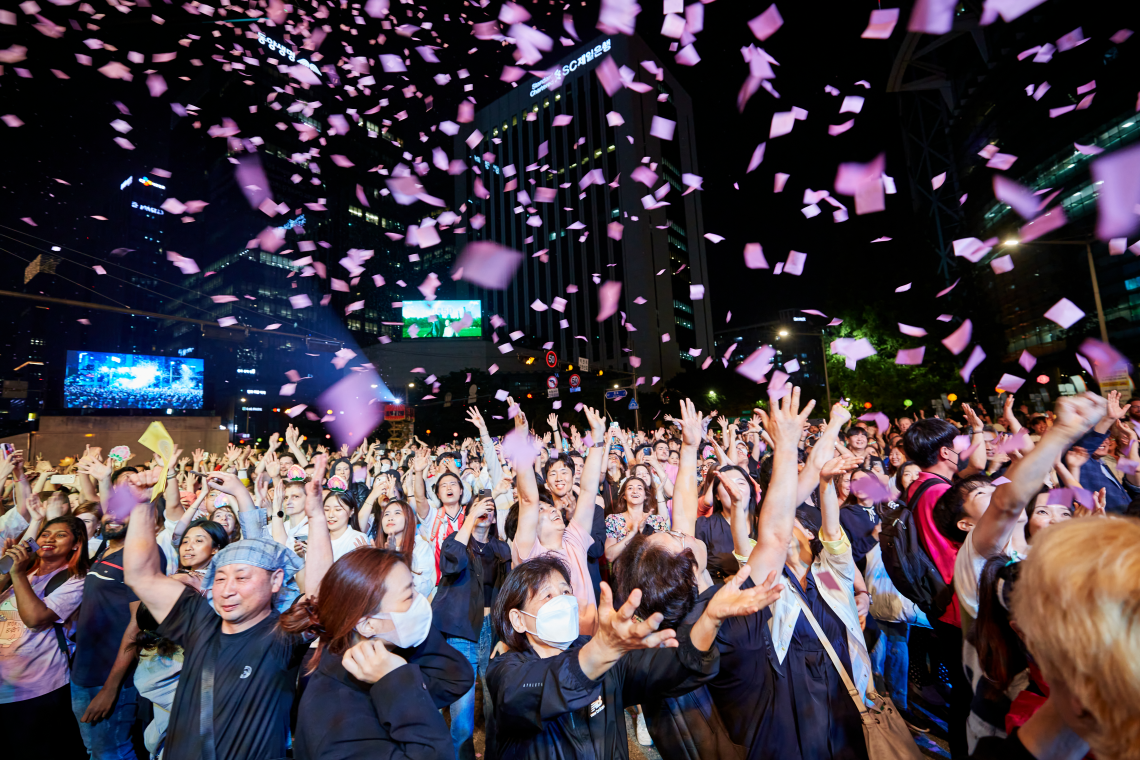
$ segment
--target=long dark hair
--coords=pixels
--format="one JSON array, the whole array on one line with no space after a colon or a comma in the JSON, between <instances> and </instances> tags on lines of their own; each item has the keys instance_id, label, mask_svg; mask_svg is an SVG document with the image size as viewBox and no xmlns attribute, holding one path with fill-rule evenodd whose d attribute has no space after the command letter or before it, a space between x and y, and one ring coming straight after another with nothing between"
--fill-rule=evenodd
<instances>
[{"instance_id":1,"label":"long dark hair","mask_svg":"<svg viewBox=\"0 0 1140 760\"><path fill-rule=\"evenodd\" d=\"M322 498L322 509L330 497L335 498L339 506L348 512L349 518L348 523L350 528L360 532L358 515L359 509L358 505L354 497L349 493L342 493L335 491L328 491L326 490Z\"/></svg>"},{"instance_id":2,"label":"long dark hair","mask_svg":"<svg viewBox=\"0 0 1140 760\"><path fill-rule=\"evenodd\" d=\"M548 553L516 565L508 575L494 603L491 615L492 628L497 638L505 643L510 649L520 652L530 651L531 647L526 635L515 630L509 619L510 610L523 608L529 598L538 592L542 585L552 573L559 572L568 584L572 584L567 566L557 557Z\"/></svg>"},{"instance_id":3,"label":"long dark hair","mask_svg":"<svg viewBox=\"0 0 1140 760\"><path fill-rule=\"evenodd\" d=\"M376 526L376 544L378 548L388 549L388 538L383 529L383 512L393 505L400 506L405 519L405 525L399 547L394 550L405 556L405 560L410 566L415 545L416 523L416 515L408 502L402 499L394 499L386 503L378 516L373 519Z\"/></svg>"},{"instance_id":4,"label":"long dark hair","mask_svg":"<svg viewBox=\"0 0 1140 760\"><path fill-rule=\"evenodd\" d=\"M219 551L229 544L229 537L223 526L219 523L207 518L197 518L190 523L182 537L183 542L190 529L197 527L202 529L211 539L213 548ZM181 540L179 545L176 549L180 548Z\"/></svg>"},{"instance_id":5,"label":"long dark hair","mask_svg":"<svg viewBox=\"0 0 1140 760\"><path fill-rule=\"evenodd\" d=\"M53 525L66 525L73 539L75 549L69 558L66 567L69 576L85 577L90 567L91 563L88 551L88 540L86 526L82 521L71 515L63 515L46 522L40 530L40 535ZM37 556L34 562L33 568L38 569L41 559Z\"/></svg>"},{"instance_id":6,"label":"long dark hair","mask_svg":"<svg viewBox=\"0 0 1140 760\"><path fill-rule=\"evenodd\" d=\"M616 498L612 500L609 507L606 511L607 516L611 514L622 514L628 510L628 505L626 499L626 489L635 481L642 483L645 494L645 502L642 508L646 514L653 514L657 504L655 502L652 509L649 508L649 500L653 497L653 493L651 485L646 484L644 480L639 477L631 476L625 479L620 485Z\"/></svg>"},{"instance_id":7,"label":"long dark hair","mask_svg":"<svg viewBox=\"0 0 1140 760\"><path fill-rule=\"evenodd\" d=\"M759 511L757 501L756 487L748 473L744 468L734 464L717 467L717 472L724 472L735 471L741 473L745 480L748 490L748 512L749 536L755 540L758 536L758 523ZM711 485L713 492L713 513L725 512L725 506L721 504L716 490L719 482L714 476Z\"/></svg>"},{"instance_id":8,"label":"long dark hair","mask_svg":"<svg viewBox=\"0 0 1140 760\"><path fill-rule=\"evenodd\" d=\"M795 514L796 518L804 528L811 531L814 537L809 542L810 547L812 554L812 564L816 561L822 552L823 548L822 540L819 536L820 528L820 522L812 511L803 507L797 507Z\"/></svg>"},{"instance_id":9,"label":"long dark hair","mask_svg":"<svg viewBox=\"0 0 1140 760\"><path fill-rule=\"evenodd\" d=\"M978 615L966 638L976 648L984 677L1003 693L1016 675L1029 666L1024 645L1012 627L1009 609L1011 594L1019 576L1020 563L1010 561L1009 556L999 555L986 561L980 576L978 586Z\"/></svg>"},{"instance_id":10,"label":"long dark hair","mask_svg":"<svg viewBox=\"0 0 1140 760\"><path fill-rule=\"evenodd\" d=\"M363 547L344 556L332 565L322 580L316 600L307 596L294 603L279 619L279 629L290 634L313 632L318 635L317 653L308 672L312 672L319 663L321 650L325 648L333 655L342 655L353 643L355 626L361 619L374 614L379 610L386 591L386 577L397 563L408 564L399 553L386 549Z\"/></svg>"}]
</instances>

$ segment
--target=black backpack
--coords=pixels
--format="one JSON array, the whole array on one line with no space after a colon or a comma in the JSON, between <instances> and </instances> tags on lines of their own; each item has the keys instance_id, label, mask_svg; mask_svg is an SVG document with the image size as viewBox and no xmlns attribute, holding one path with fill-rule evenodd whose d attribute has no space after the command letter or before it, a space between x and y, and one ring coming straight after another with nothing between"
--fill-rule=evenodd
<instances>
[{"instance_id":1,"label":"black backpack","mask_svg":"<svg viewBox=\"0 0 1140 760\"><path fill-rule=\"evenodd\" d=\"M941 617L949 605L954 594L953 585L944 582L923 541L914 516L913 509L928 488L939 483L950 483L944 478L937 476L921 482L914 491L913 496L899 507L883 515L880 542L883 564L891 580L899 592L916 605L933 621Z\"/></svg>"}]
</instances>

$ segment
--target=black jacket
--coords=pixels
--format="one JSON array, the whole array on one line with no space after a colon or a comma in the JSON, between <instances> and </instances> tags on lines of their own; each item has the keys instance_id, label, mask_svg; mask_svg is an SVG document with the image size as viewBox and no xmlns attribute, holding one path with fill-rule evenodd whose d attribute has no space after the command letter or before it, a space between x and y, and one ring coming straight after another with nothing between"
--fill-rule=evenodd
<instances>
[{"instance_id":1,"label":"black jacket","mask_svg":"<svg viewBox=\"0 0 1140 760\"><path fill-rule=\"evenodd\" d=\"M346 760L350 758L385 759L449 760L455 757L448 729L439 709L452 703L469 690L475 681L469 663L433 627L424 643L413 649L392 649L409 662L372 685L359 681L345 670L341 662L342 656L323 651L317 670L312 675L300 704L297 731L294 741L294 756L300 760Z\"/></svg>"},{"instance_id":2,"label":"black jacket","mask_svg":"<svg viewBox=\"0 0 1140 760\"><path fill-rule=\"evenodd\" d=\"M471 562L468 552L469 546L460 543L453 532L445 539L440 551L440 565L441 579L432 603L433 619L433 629L438 628L445 636L462 638L478 643L483 624L484 590L483 564L479 561ZM497 568L492 598L492 602L511 566L511 553L509 545L492 532L486 545L488 550L494 551L497 561Z\"/></svg>"},{"instance_id":3,"label":"black jacket","mask_svg":"<svg viewBox=\"0 0 1140 760\"><path fill-rule=\"evenodd\" d=\"M627 760L629 755L624 710L626 705L640 704L650 696L668 690L675 693L693 689L715 676L719 668L719 651L714 644L707 653L696 650L690 640L691 626L678 631L679 648L631 651L598 680L590 680L579 666L578 651L589 639L583 636L565 652L544 660L531 650L524 652L510 651L491 660L486 677L494 705L493 726L488 725L487 736L494 736L494 747L487 745L490 760L546 760L580 758Z\"/></svg>"}]
</instances>

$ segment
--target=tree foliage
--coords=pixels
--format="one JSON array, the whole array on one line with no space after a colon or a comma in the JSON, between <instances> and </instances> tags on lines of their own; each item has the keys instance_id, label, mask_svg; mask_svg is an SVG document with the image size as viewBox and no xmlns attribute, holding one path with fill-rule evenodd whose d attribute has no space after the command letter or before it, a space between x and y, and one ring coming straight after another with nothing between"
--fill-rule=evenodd
<instances>
[{"instance_id":1,"label":"tree foliage","mask_svg":"<svg viewBox=\"0 0 1140 760\"><path fill-rule=\"evenodd\" d=\"M875 411L882 411L892 416L905 413L905 400L912 400L911 412L921 408L930 412L930 402L944 394L955 393L964 398L968 392L949 353L931 337L917 338L905 336L883 311L872 306L864 306L836 315L844 321L836 327L828 328L829 347L827 364L833 397L837 399L841 396L851 401L855 410L860 410L869 401ZM830 341L836 338L866 338L877 351L876 355L859 360L854 371L846 367L846 357L830 352ZM923 365L896 365L895 358L900 349L914 348L921 345L926 347Z\"/></svg>"}]
</instances>

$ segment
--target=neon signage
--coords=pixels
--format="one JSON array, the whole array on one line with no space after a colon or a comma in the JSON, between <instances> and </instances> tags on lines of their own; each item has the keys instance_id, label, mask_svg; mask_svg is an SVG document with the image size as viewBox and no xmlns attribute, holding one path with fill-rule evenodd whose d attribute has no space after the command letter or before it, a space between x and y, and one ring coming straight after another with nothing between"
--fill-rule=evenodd
<instances>
[{"instance_id":1,"label":"neon signage","mask_svg":"<svg viewBox=\"0 0 1140 760\"><path fill-rule=\"evenodd\" d=\"M296 218L288 221L281 227L277 229L284 230L292 229L295 227L303 227L305 223L305 216L302 214Z\"/></svg>"},{"instance_id":2,"label":"neon signage","mask_svg":"<svg viewBox=\"0 0 1140 760\"><path fill-rule=\"evenodd\" d=\"M288 58L290 62L294 62L306 67L319 77L321 72L314 64L303 58L298 59L295 52L291 48L268 37L262 32L258 32L258 43L267 46L270 50L284 57Z\"/></svg>"},{"instance_id":3,"label":"neon signage","mask_svg":"<svg viewBox=\"0 0 1140 760\"><path fill-rule=\"evenodd\" d=\"M120 185L120 190L123 190L132 183L133 179L133 175L124 180Z\"/></svg>"},{"instance_id":4,"label":"neon signage","mask_svg":"<svg viewBox=\"0 0 1140 760\"><path fill-rule=\"evenodd\" d=\"M164 215L164 211L161 209L146 205L140 204L133 200L131 206L136 209L156 215Z\"/></svg>"},{"instance_id":5,"label":"neon signage","mask_svg":"<svg viewBox=\"0 0 1140 760\"><path fill-rule=\"evenodd\" d=\"M157 183L144 176L139 181L142 185L164 190L166 189L166 186Z\"/></svg>"},{"instance_id":6,"label":"neon signage","mask_svg":"<svg viewBox=\"0 0 1140 760\"><path fill-rule=\"evenodd\" d=\"M531 98L551 87L557 87L565 77L592 62L601 58L603 54L611 51L612 42L608 38L581 54L575 59L555 70L542 79L532 83L530 93Z\"/></svg>"}]
</instances>

